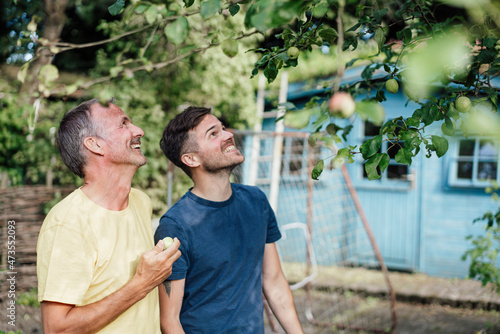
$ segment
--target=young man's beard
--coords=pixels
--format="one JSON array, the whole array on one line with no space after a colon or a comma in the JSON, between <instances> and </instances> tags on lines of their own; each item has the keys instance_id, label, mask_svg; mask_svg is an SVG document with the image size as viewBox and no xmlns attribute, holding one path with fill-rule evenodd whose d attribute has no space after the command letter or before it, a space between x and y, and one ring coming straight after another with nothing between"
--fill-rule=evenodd
<instances>
[{"instance_id":1,"label":"young man's beard","mask_svg":"<svg viewBox=\"0 0 500 334\"><path fill-rule=\"evenodd\" d=\"M207 163L203 163L203 168L208 172L214 174L228 174L228 175L232 172L234 168L241 164L243 162L239 162L237 163L233 163L229 165L223 166L217 164Z\"/></svg>"}]
</instances>

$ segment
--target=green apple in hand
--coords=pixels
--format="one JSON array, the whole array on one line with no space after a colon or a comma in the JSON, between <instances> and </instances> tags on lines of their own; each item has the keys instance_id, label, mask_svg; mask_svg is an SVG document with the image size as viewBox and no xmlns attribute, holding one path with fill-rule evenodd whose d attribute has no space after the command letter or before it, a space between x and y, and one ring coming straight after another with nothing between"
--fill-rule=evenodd
<instances>
[{"instance_id":1,"label":"green apple in hand","mask_svg":"<svg viewBox=\"0 0 500 334\"><path fill-rule=\"evenodd\" d=\"M170 237L165 237L163 240L164 246L164 250L165 250L173 243L173 239Z\"/></svg>"}]
</instances>

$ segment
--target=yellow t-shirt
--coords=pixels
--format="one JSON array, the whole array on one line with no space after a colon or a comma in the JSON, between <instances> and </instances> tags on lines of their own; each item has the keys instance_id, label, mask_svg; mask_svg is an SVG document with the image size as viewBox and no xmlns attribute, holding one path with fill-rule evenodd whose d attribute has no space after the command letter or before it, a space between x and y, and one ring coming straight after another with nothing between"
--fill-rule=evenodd
<instances>
[{"instance_id":1,"label":"yellow t-shirt","mask_svg":"<svg viewBox=\"0 0 500 334\"><path fill-rule=\"evenodd\" d=\"M133 277L140 258L143 253L153 248L154 244L151 221L152 207L151 201L147 195L136 189L132 189L129 196L129 206L123 211L111 211L101 207L85 196L81 189L77 189L54 207L49 213L44 221L38 238L37 255L38 299L80 306L86 305L100 300L119 289ZM134 305L98 333L160 333L159 308L158 292L156 288L143 299Z\"/></svg>"}]
</instances>

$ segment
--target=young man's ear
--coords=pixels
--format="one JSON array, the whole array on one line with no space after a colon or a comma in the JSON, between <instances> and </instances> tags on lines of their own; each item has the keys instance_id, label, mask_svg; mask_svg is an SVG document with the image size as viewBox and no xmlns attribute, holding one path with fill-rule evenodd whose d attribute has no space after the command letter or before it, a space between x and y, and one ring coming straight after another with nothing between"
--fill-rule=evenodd
<instances>
[{"instance_id":1,"label":"young man's ear","mask_svg":"<svg viewBox=\"0 0 500 334\"><path fill-rule=\"evenodd\" d=\"M196 167L200 165L199 159L196 153L186 153L181 156L181 161L186 165L189 167Z\"/></svg>"},{"instance_id":2,"label":"young man's ear","mask_svg":"<svg viewBox=\"0 0 500 334\"><path fill-rule=\"evenodd\" d=\"M102 147L101 146L98 138L92 137L86 137L83 142L85 148L86 148L94 154L103 155Z\"/></svg>"}]
</instances>

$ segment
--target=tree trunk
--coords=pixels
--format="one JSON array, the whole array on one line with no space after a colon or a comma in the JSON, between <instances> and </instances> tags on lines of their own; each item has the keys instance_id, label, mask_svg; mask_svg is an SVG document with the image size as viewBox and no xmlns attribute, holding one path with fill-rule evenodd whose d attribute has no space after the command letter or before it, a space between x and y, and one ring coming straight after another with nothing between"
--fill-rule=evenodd
<instances>
[{"instance_id":1,"label":"tree trunk","mask_svg":"<svg viewBox=\"0 0 500 334\"><path fill-rule=\"evenodd\" d=\"M35 101L39 83L38 76L41 67L51 63L53 58L52 52L46 47L38 45L35 53L35 57L30 65L26 78L20 90L19 98L21 103L27 104L31 104ZM44 27L41 37L51 42L59 40L63 28L66 21L65 11L67 6L68 0L44 0L44 8L46 15Z\"/></svg>"}]
</instances>

